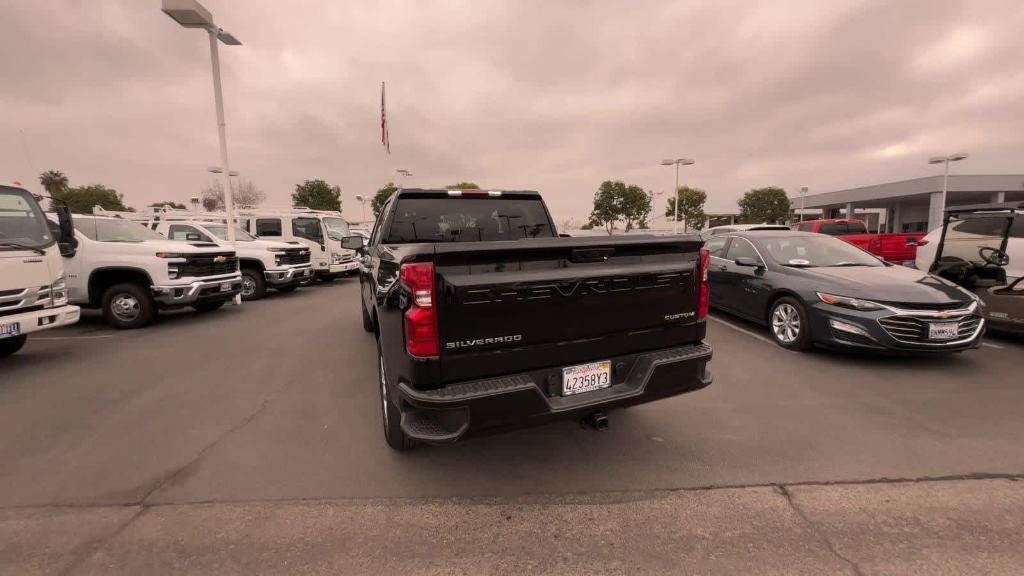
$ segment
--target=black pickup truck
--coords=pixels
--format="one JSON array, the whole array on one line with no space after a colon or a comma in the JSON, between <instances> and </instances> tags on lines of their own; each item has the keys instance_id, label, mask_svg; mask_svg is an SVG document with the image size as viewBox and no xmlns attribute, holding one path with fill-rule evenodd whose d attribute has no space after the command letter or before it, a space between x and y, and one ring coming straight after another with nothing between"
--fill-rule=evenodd
<instances>
[{"instance_id":1,"label":"black pickup truck","mask_svg":"<svg viewBox=\"0 0 1024 576\"><path fill-rule=\"evenodd\" d=\"M345 247L362 253L361 300L364 328L376 335L385 439L393 449L404 450L419 442L448 443L488 430L538 423L557 417L576 417L601 429L608 424L602 410L647 402L703 388L712 382L706 366L713 352L704 340L708 297L706 278L708 257L698 236L560 237L538 192L403 189L396 192L382 209L367 244L359 235L341 239Z\"/></svg>"}]
</instances>

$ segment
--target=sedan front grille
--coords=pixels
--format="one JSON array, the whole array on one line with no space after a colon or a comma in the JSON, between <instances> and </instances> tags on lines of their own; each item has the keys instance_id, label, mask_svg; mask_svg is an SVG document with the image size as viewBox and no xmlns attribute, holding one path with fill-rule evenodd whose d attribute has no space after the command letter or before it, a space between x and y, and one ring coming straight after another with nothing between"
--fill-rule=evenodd
<instances>
[{"instance_id":1,"label":"sedan front grille","mask_svg":"<svg viewBox=\"0 0 1024 576\"><path fill-rule=\"evenodd\" d=\"M204 277L230 274L238 271L238 261L236 255L229 253L215 253L185 256L186 262L172 265L177 267L179 271L179 277Z\"/></svg>"},{"instance_id":2,"label":"sedan front grille","mask_svg":"<svg viewBox=\"0 0 1024 576\"><path fill-rule=\"evenodd\" d=\"M891 337L900 341L914 343L945 343L965 339L973 335L981 322L981 318L973 315L947 319L933 318L922 318L913 316L899 315L882 318L877 321ZM933 340L929 338L929 324L934 323L952 323L957 322L957 338L945 340Z\"/></svg>"}]
</instances>

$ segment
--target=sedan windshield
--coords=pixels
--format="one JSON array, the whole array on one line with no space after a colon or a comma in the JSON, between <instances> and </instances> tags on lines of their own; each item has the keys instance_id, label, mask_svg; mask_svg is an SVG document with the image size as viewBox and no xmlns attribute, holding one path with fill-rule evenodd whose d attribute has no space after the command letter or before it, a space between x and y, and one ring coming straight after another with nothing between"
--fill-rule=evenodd
<instances>
[{"instance_id":1,"label":"sedan windshield","mask_svg":"<svg viewBox=\"0 0 1024 576\"><path fill-rule=\"evenodd\" d=\"M227 229L226 225L206 225L205 228L212 234L222 240L228 240L227 235ZM240 228L236 226L235 231L236 240L247 242L256 240L256 238Z\"/></svg>"},{"instance_id":2,"label":"sedan windshield","mask_svg":"<svg viewBox=\"0 0 1024 576\"><path fill-rule=\"evenodd\" d=\"M79 216L74 219L74 228L91 240L103 242L142 242L148 240L166 240L166 238L138 223L116 218L103 218Z\"/></svg>"},{"instance_id":3,"label":"sedan windshield","mask_svg":"<svg viewBox=\"0 0 1024 576\"><path fill-rule=\"evenodd\" d=\"M761 239L761 245L773 260L781 265L795 267L884 266L878 259L866 252L842 240L827 236L789 236L783 237Z\"/></svg>"},{"instance_id":4,"label":"sedan windshield","mask_svg":"<svg viewBox=\"0 0 1024 576\"><path fill-rule=\"evenodd\" d=\"M49 228L45 217L35 200L27 190L7 187L0 187L0 250L23 247L34 249L46 247L53 243L55 239Z\"/></svg>"}]
</instances>

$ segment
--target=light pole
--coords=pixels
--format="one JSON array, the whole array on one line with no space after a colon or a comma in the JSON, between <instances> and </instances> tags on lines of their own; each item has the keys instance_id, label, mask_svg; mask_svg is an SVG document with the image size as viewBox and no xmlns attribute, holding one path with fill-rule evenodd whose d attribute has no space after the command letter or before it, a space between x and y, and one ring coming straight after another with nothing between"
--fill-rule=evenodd
<instances>
[{"instance_id":1,"label":"light pole","mask_svg":"<svg viewBox=\"0 0 1024 576\"><path fill-rule=\"evenodd\" d=\"M933 157L928 160L928 164L944 164L944 171L943 184L941 196L941 209L945 211L948 186L949 164L952 162L960 161L968 158L968 153L956 153L946 156L939 156Z\"/></svg>"},{"instance_id":2,"label":"light pole","mask_svg":"<svg viewBox=\"0 0 1024 576\"><path fill-rule=\"evenodd\" d=\"M200 28L206 30L209 37L216 112L217 118L221 164L225 194L225 211L229 223L227 227L228 241L234 246L236 238L234 227L234 210L226 138L226 127L224 115L218 47L217 40L231 46L242 45L239 40L214 24L212 14L196 0L162 0L162 11L185 28Z\"/></svg>"},{"instance_id":3,"label":"light pole","mask_svg":"<svg viewBox=\"0 0 1024 576\"><path fill-rule=\"evenodd\" d=\"M801 202L800 207L800 212L799 221L802 222L804 214L804 200L807 193L809 189L807 186L801 186L800 191Z\"/></svg>"},{"instance_id":4,"label":"light pole","mask_svg":"<svg viewBox=\"0 0 1024 576\"><path fill-rule=\"evenodd\" d=\"M406 169L396 169L396 173L403 177L400 180L400 184L399 188L403 188L404 186L405 179L410 178L408 177L414 176L412 172Z\"/></svg>"},{"instance_id":5,"label":"light pole","mask_svg":"<svg viewBox=\"0 0 1024 576\"><path fill-rule=\"evenodd\" d=\"M227 196L231 196L233 207L233 198L234 186L229 177L238 177L240 172L234 171L229 171L228 176L229 190L224 191L225 197L225 211L227 206ZM209 173L218 174L223 174L223 168L216 166L210 166L206 169Z\"/></svg>"},{"instance_id":6,"label":"light pole","mask_svg":"<svg viewBox=\"0 0 1024 576\"><path fill-rule=\"evenodd\" d=\"M365 197L357 194L354 198L361 203L362 209L362 221L366 221L365 211L366 203L370 201L370 198Z\"/></svg>"},{"instance_id":7,"label":"light pole","mask_svg":"<svg viewBox=\"0 0 1024 576\"><path fill-rule=\"evenodd\" d=\"M674 198L675 212L673 224L673 234L678 234L679 206L679 165L691 165L696 162L692 159L678 158L680 159L666 159L661 162L661 165L668 166L675 165L675 177Z\"/></svg>"}]
</instances>

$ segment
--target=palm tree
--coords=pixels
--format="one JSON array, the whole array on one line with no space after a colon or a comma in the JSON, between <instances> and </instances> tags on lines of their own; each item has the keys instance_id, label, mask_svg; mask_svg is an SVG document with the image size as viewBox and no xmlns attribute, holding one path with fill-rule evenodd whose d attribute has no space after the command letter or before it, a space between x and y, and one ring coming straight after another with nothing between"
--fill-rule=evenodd
<instances>
[{"instance_id":1,"label":"palm tree","mask_svg":"<svg viewBox=\"0 0 1024 576\"><path fill-rule=\"evenodd\" d=\"M39 179L41 184L51 197L58 197L68 189L69 181L66 175L59 171L55 170L50 170L41 173Z\"/></svg>"}]
</instances>

